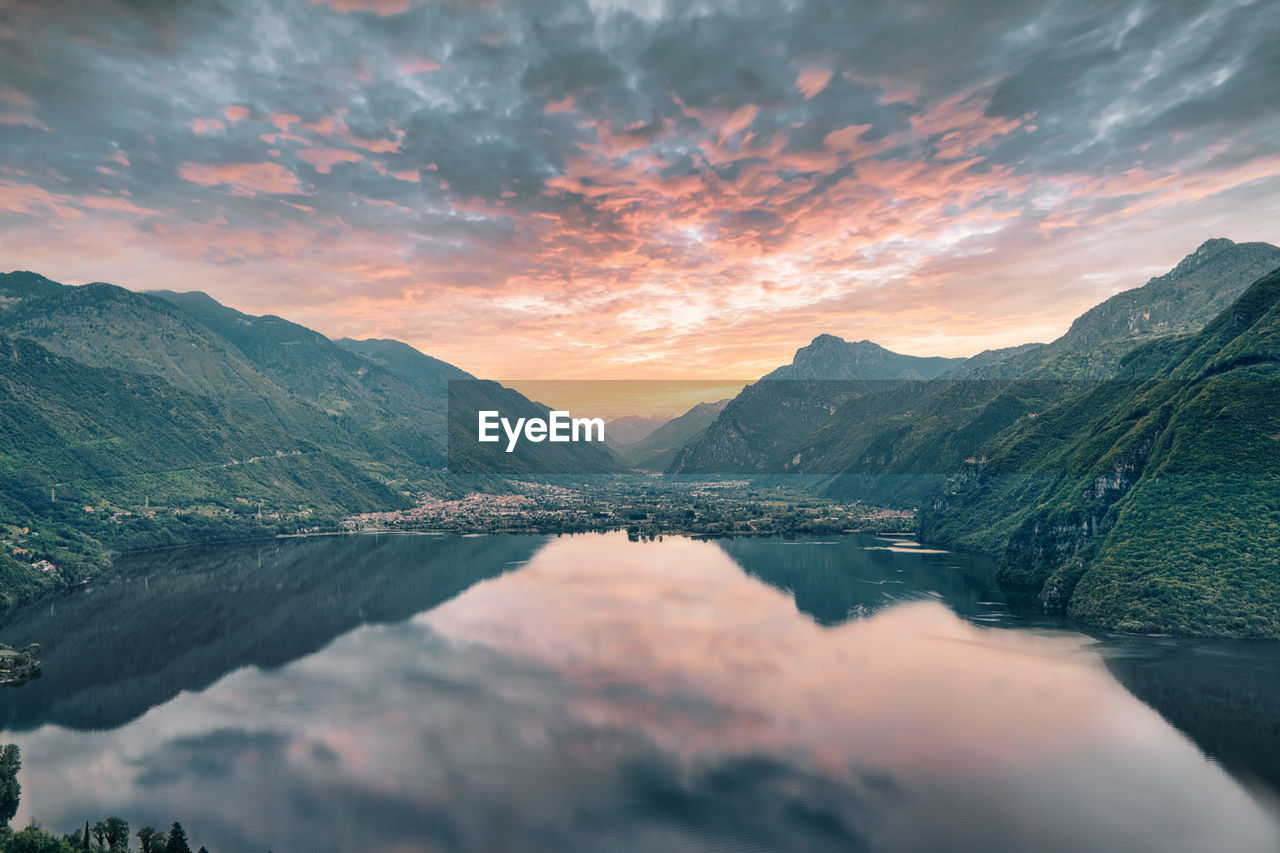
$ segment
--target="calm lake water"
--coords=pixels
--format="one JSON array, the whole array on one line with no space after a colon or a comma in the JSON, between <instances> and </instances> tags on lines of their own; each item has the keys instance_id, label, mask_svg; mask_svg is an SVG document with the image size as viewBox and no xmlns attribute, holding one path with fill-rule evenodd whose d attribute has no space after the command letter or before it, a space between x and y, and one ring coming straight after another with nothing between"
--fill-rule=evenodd
<instances>
[{"instance_id":1,"label":"calm lake water","mask_svg":"<svg viewBox=\"0 0 1280 853\"><path fill-rule=\"evenodd\" d=\"M43 645L44 678L0 693L0 742L18 742L24 759L19 826L33 819L60 833L117 814L136 828L179 821L212 853L461 850L1268 851L1280 851L1280 646L1091 636L1009 611L983 562L887 539L628 542L621 534L557 538L360 536L167 552L130 558L89 589L35 603L5 619L0 640Z\"/></svg>"}]
</instances>

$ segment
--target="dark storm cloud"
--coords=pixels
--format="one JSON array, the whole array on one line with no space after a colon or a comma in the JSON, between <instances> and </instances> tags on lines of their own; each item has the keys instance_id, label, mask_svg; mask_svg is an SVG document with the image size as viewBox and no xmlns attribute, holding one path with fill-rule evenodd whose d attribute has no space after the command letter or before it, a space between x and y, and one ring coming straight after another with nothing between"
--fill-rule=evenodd
<instances>
[{"instance_id":1,"label":"dark storm cloud","mask_svg":"<svg viewBox=\"0 0 1280 853\"><path fill-rule=\"evenodd\" d=\"M367 140L390 140L390 125L406 132L401 149L381 159L389 169L419 169L433 162L454 193L496 201L504 190L532 202L543 179L563 169L585 132L545 107L571 97L577 110L614 128L660 128L663 118L687 123L675 99L694 110L762 107L761 132L795 124L792 149L817 149L826 133L851 123L872 124L868 140L903 127L912 112L902 104L882 105L876 81L895 79L936 101L965 86L992 85L991 114L1013 117L1035 114L1036 136L1010 139L1001 151L1007 159L1041 168L1122 167L1181 152L1204 139L1178 144L1171 137L1227 127L1240 139L1269 126L1280 70L1280 14L1264 4L1104 4L1096 8L985 3L981 15L955 4L768 3L674 4L657 16L591 8L585 3L428 4L388 17L308 3L95 3L7 10L11 28L20 32L0 61L8 88L35 102L33 114L57 136L54 146L37 129L11 125L5 163L46 181L64 177L79 191L131 192L181 206L186 187L176 179L176 163L265 162L271 149L317 193L350 191L387 199L423 192L373 172L370 156L319 170L295 151L261 140L269 115L291 112L310 124L342 110L349 131ZM796 74L809 63L835 71L825 90L809 101L796 92ZM127 152L133 171L128 181L96 171L117 150ZM198 136L191 128L199 120L220 120L227 129ZM230 123L223 111L234 104L250 109L250 117ZM397 75L415 62L434 63L443 70ZM355 157L359 146L337 145Z\"/></svg>"},{"instance_id":2,"label":"dark storm cloud","mask_svg":"<svg viewBox=\"0 0 1280 853\"><path fill-rule=\"evenodd\" d=\"M1277 126L1271 106L1280 92L1280 13L1266 3L1173 2L1116 4L1087 19L1049 15L1036 27L1036 50L999 82L989 107L994 114L1012 116L1035 112L1039 131L1054 140L1031 154L1028 165L1047 169L1153 167L1194 153L1199 148L1229 136L1241 141L1260 137Z\"/></svg>"}]
</instances>

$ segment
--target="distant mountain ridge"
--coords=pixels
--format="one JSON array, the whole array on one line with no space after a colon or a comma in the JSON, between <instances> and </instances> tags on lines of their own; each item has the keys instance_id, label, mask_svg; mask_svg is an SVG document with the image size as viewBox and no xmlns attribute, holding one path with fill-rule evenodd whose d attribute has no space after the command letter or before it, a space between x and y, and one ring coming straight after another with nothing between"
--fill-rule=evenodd
<instances>
[{"instance_id":1,"label":"distant mountain ridge","mask_svg":"<svg viewBox=\"0 0 1280 853\"><path fill-rule=\"evenodd\" d=\"M642 439L617 448L621 456L637 468L650 471L663 471L670 465L679 449L714 422L729 400L725 399L719 401L699 403L680 415L665 422Z\"/></svg>"},{"instance_id":2,"label":"distant mountain ridge","mask_svg":"<svg viewBox=\"0 0 1280 853\"><path fill-rule=\"evenodd\" d=\"M1280 250L1268 244L1209 240L1165 274L1086 311L1057 341L980 354L939 378L921 381L755 383L729 404L716 422L681 451L670 472L696 472L697 452L711 452L705 472L766 476L789 473L831 495L921 507L920 536L928 543L1000 553L1000 581L1089 624L1115 630L1208 636L1280 638L1280 350Z\"/></svg>"},{"instance_id":3,"label":"distant mountain ridge","mask_svg":"<svg viewBox=\"0 0 1280 853\"><path fill-rule=\"evenodd\" d=\"M606 436L612 446L616 449L624 445L631 445L644 439L671 419L662 417L650 416L630 415L611 420L606 423Z\"/></svg>"},{"instance_id":4,"label":"distant mountain ridge","mask_svg":"<svg viewBox=\"0 0 1280 853\"><path fill-rule=\"evenodd\" d=\"M764 376L761 380L845 380L932 379L961 364L964 358L919 357L895 353L867 340L851 342L830 334L821 334L796 352L792 362L778 368Z\"/></svg>"},{"instance_id":5,"label":"distant mountain ridge","mask_svg":"<svg viewBox=\"0 0 1280 853\"><path fill-rule=\"evenodd\" d=\"M463 369L421 352L408 344L394 339L372 339L356 340L348 338L342 338L333 342L338 346L378 363L403 381L423 387L446 386L448 381L473 379L477 378Z\"/></svg>"},{"instance_id":6,"label":"distant mountain ridge","mask_svg":"<svg viewBox=\"0 0 1280 853\"><path fill-rule=\"evenodd\" d=\"M732 475L770 472L810 432L818 427L851 397L865 392L868 383L915 381L931 379L958 365L963 359L926 358L897 354L869 341L850 342L825 333L798 350L790 364L779 367L739 393L723 407L716 419L676 453L666 471L679 475L727 474Z\"/></svg>"},{"instance_id":7,"label":"distant mountain ridge","mask_svg":"<svg viewBox=\"0 0 1280 853\"><path fill-rule=\"evenodd\" d=\"M1223 238L1208 239L1165 274L1151 279L1143 286L1118 293L1080 315L1060 338L1046 345L1019 352L989 364L981 364L972 359L949 374L949 378L1014 378L1105 379L1115 375L1120 359L1137 344L1152 339L1197 332L1232 303L1253 282L1280 266L1280 248L1264 242L1239 243Z\"/></svg>"},{"instance_id":8,"label":"distant mountain ridge","mask_svg":"<svg viewBox=\"0 0 1280 853\"><path fill-rule=\"evenodd\" d=\"M803 475L828 494L911 506L921 501L984 442L1022 416L1049 408L1120 370L1122 358L1139 343L1165 340L1199 329L1253 281L1280 264L1280 248L1264 243L1237 244L1222 238L1207 241L1166 273L1141 287L1111 297L1076 320L1066 334L1049 344L1030 344L981 353L968 360L911 360L864 341L854 345L825 334L799 350L793 363L776 369L731 401L717 421L682 449L667 470L672 474ZM792 380L772 386L767 380Z\"/></svg>"}]
</instances>

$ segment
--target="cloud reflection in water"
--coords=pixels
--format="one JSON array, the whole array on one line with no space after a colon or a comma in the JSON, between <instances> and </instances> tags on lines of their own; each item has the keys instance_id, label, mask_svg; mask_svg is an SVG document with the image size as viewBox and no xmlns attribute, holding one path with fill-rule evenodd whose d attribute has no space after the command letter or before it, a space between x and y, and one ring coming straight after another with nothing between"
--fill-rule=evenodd
<instances>
[{"instance_id":1,"label":"cloud reflection in water","mask_svg":"<svg viewBox=\"0 0 1280 853\"><path fill-rule=\"evenodd\" d=\"M522 569L478 584L456 599L403 623L362 627L276 672L242 668L200 693L185 693L114 731L79 733L49 725L18 737L26 762L21 822L33 816L59 831L111 813L158 825L177 818L211 850L653 849L1100 850L1275 850L1280 844L1276 823L1238 784L1110 676L1085 637L1074 633L977 628L934 600L908 603L835 627L817 625L780 591L747 575L715 544L681 540L636 544L616 535L554 539Z\"/></svg>"}]
</instances>

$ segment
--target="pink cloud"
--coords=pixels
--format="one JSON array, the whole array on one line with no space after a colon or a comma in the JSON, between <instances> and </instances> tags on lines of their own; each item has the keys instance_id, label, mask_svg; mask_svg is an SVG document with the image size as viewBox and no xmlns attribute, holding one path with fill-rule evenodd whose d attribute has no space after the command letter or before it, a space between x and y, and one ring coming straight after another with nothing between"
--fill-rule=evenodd
<instances>
[{"instance_id":1,"label":"pink cloud","mask_svg":"<svg viewBox=\"0 0 1280 853\"><path fill-rule=\"evenodd\" d=\"M746 105L734 111L720 129L725 136L731 136L744 130L753 122L759 111L759 107L755 105Z\"/></svg>"},{"instance_id":2,"label":"pink cloud","mask_svg":"<svg viewBox=\"0 0 1280 853\"><path fill-rule=\"evenodd\" d=\"M204 135L225 130L225 124L221 121L217 119L202 119L197 119L192 122L192 128L195 133L199 135Z\"/></svg>"},{"instance_id":3,"label":"pink cloud","mask_svg":"<svg viewBox=\"0 0 1280 853\"><path fill-rule=\"evenodd\" d=\"M847 154L859 151L859 139L867 131L871 129L871 125L852 125L825 135L823 141L824 147L830 150L842 152ZM879 146L872 145L862 147L861 152L865 154L875 153Z\"/></svg>"},{"instance_id":4,"label":"pink cloud","mask_svg":"<svg viewBox=\"0 0 1280 853\"><path fill-rule=\"evenodd\" d=\"M11 87L0 88L0 101L17 106L26 107L35 107L35 102L19 91Z\"/></svg>"},{"instance_id":5,"label":"pink cloud","mask_svg":"<svg viewBox=\"0 0 1280 853\"><path fill-rule=\"evenodd\" d=\"M399 151L404 136L403 132L398 132L399 137L393 140L377 139L366 139L350 134L345 137L352 145L374 153L387 153Z\"/></svg>"},{"instance_id":6,"label":"pink cloud","mask_svg":"<svg viewBox=\"0 0 1280 853\"><path fill-rule=\"evenodd\" d=\"M46 210L61 220L82 218L83 213L74 207L74 199L66 195L52 193L42 188L29 184L20 184L0 179L0 209L12 213L37 214L41 209Z\"/></svg>"},{"instance_id":7,"label":"pink cloud","mask_svg":"<svg viewBox=\"0 0 1280 853\"><path fill-rule=\"evenodd\" d=\"M488 376L760 375L821 331L874 340L904 352L954 355L1056 335L1081 311L1118 288L1137 285L1196 245L1206 228L1237 239L1277 239L1256 229L1280 216L1263 191L1280 179L1280 160L1262 157L1231 168L1213 166L1224 147L1207 146L1176 168L1046 176L984 159L993 142L1032 129L1031 118L990 116L983 91L927 103L908 84L860 80L891 99L911 100L910 122L873 141L865 124L848 124L807 149L768 104L735 110L685 107L682 119L625 126L578 114L563 124L583 134L576 149L534 202L506 181L488 199L435 193L440 174L430 174L426 192L391 182L418 183L436 164L406 170L398 130L388 124L370 140L353 135L341 110L322 117L275 113L265 139L291 163L298 157L324 174L340 163L364 161L384 179L389 198L349 205L344 187L340 220L332 203L301 205L280 196L304 191L297 174L277 163L181 164L189 195L218 204L224 193L267 196L264 217L244 216L242 227L164 219L151 234L132 228L148 198L79 197L0 182L0 209L21 211L30 222L7 233L29 266L83 280L111 275L141 287L164 287L176 272L197 277L236 307L279 313L330 333L400 337ZM390 223L418 212L430 219L443 203L468 216L501 222L481 238L450 230L434 244ZM821 92L822 69L804 69L794 85L803 94ZM243 280L224 276L227 258L256 261ZM1124 240L1144 248L1141 257L1099 249ZM120 271L91 270L77 257L114 260ZM583 111L568 97L542 107L549 112ZM247 107L222 108L227 123L249 118ZM389 203L402 207L405 217L382 216ZM504 335L497 349L478 330ZM1094 283L1099 269L1112 270L1104 286ZM130 158L117 150L110 161L126 167Z\"/></svg>"},{"instance_id":8,"label":"pink cloud","mask_svg":"<svg viewBox=\"0 0 1280 853\"><path fill-rule=\"evenodd\" d=\"M323 116L315 122L305 124L304 127L314 133L325 136L331 136L345 131L345 110L341 110L332 115Z\"/></svg>"},{"instance_id":9,"label":"pink cloud","mask_svg":"<svg viewBox=\"0 0 1280 853\"><path fill-rule=\"evenodd\" d=\"M568 95L560 101L553 101L548 103L545 108L545 112L549 114L565 112L571 112L574 107L574 99L573 95Z\"/></svg>"},{"instance_id":10,"label":"pink cloud","mask_svg":"<svg viewBox=\"0 0 1280 853\"><path fill-rule=\"evenodd\" d=\"M820 68L810 68L801 72L796 81L796 87L807 99L811 99L826 88L832 76L832 71Z\"/></svg>"},{"instance_id":11,"label":"pink cloud","mask_svg":"<svg viewBox=\"0 0 1280 853\"><path fill-rule=\"evenodd\" d=\"M341 13L360 12L370 12L384 17L397 15L406 12L414 3L409 0L311 0L311 3L328 5L334 10Z\"/></svg>"},{"instance_id":12,"label":"pink cloud","mask_svg":"<svg viewBox=\"0 0 1280 853\"><path fill-rule=\"evenodd\" d=\"M51 129L45 123L35 116L9 112L0 112L0 125L21 126L29 127L51 133Z\"/></svg>"},{"instance_id":13,"label":"pink cloud","mask_svg":"<svg viewBox=\"0 0 1280 853\"><path fill-rule=\"evenodd\" d=\"M260 194L290 194L301 192L296 175L277 163L259 163L233 163L217 165L209 165L197 163L184 163L178 169L178 174L185 180L204 186L230 186L234 194L249 196Z\"/></svg>"},{"instance_id":14,"label":"pink cloud","mask_svg":"<svg viewBox=\"0 0 1280 853\"><path fill-rule=\"evenodd\" d=\"M330 147L320 146L305 149L298 155L317 169L317 171L325 174L329 173L333 166L342 162L356 162L362 160L362 155L352 151Z\"/></svg>"},{"instance_id":15,"label":"pink cloud","mask_svg":"<svg viewBox=\"0 0 1280 853\"><path fill-rule=\"evenodd\" d=\"M402 76L411 76L419 73L436 71L441 70L442 66L438 63L428 58L417 57L400 61L395 68L397 75Z\"/></svg>"},{"instance_id":16,"label":"pink cloud","mask_svg":"<svg viewBox=\"0 0 1280 853\"><path fill-rule=\"evenodd\" d=\"M158 211L136 205L126 200L118 198L98 196L88 196L76 200L80 206L93 210L125 212L143 216L155 215Z\"/></svg>"}]
</instances>

